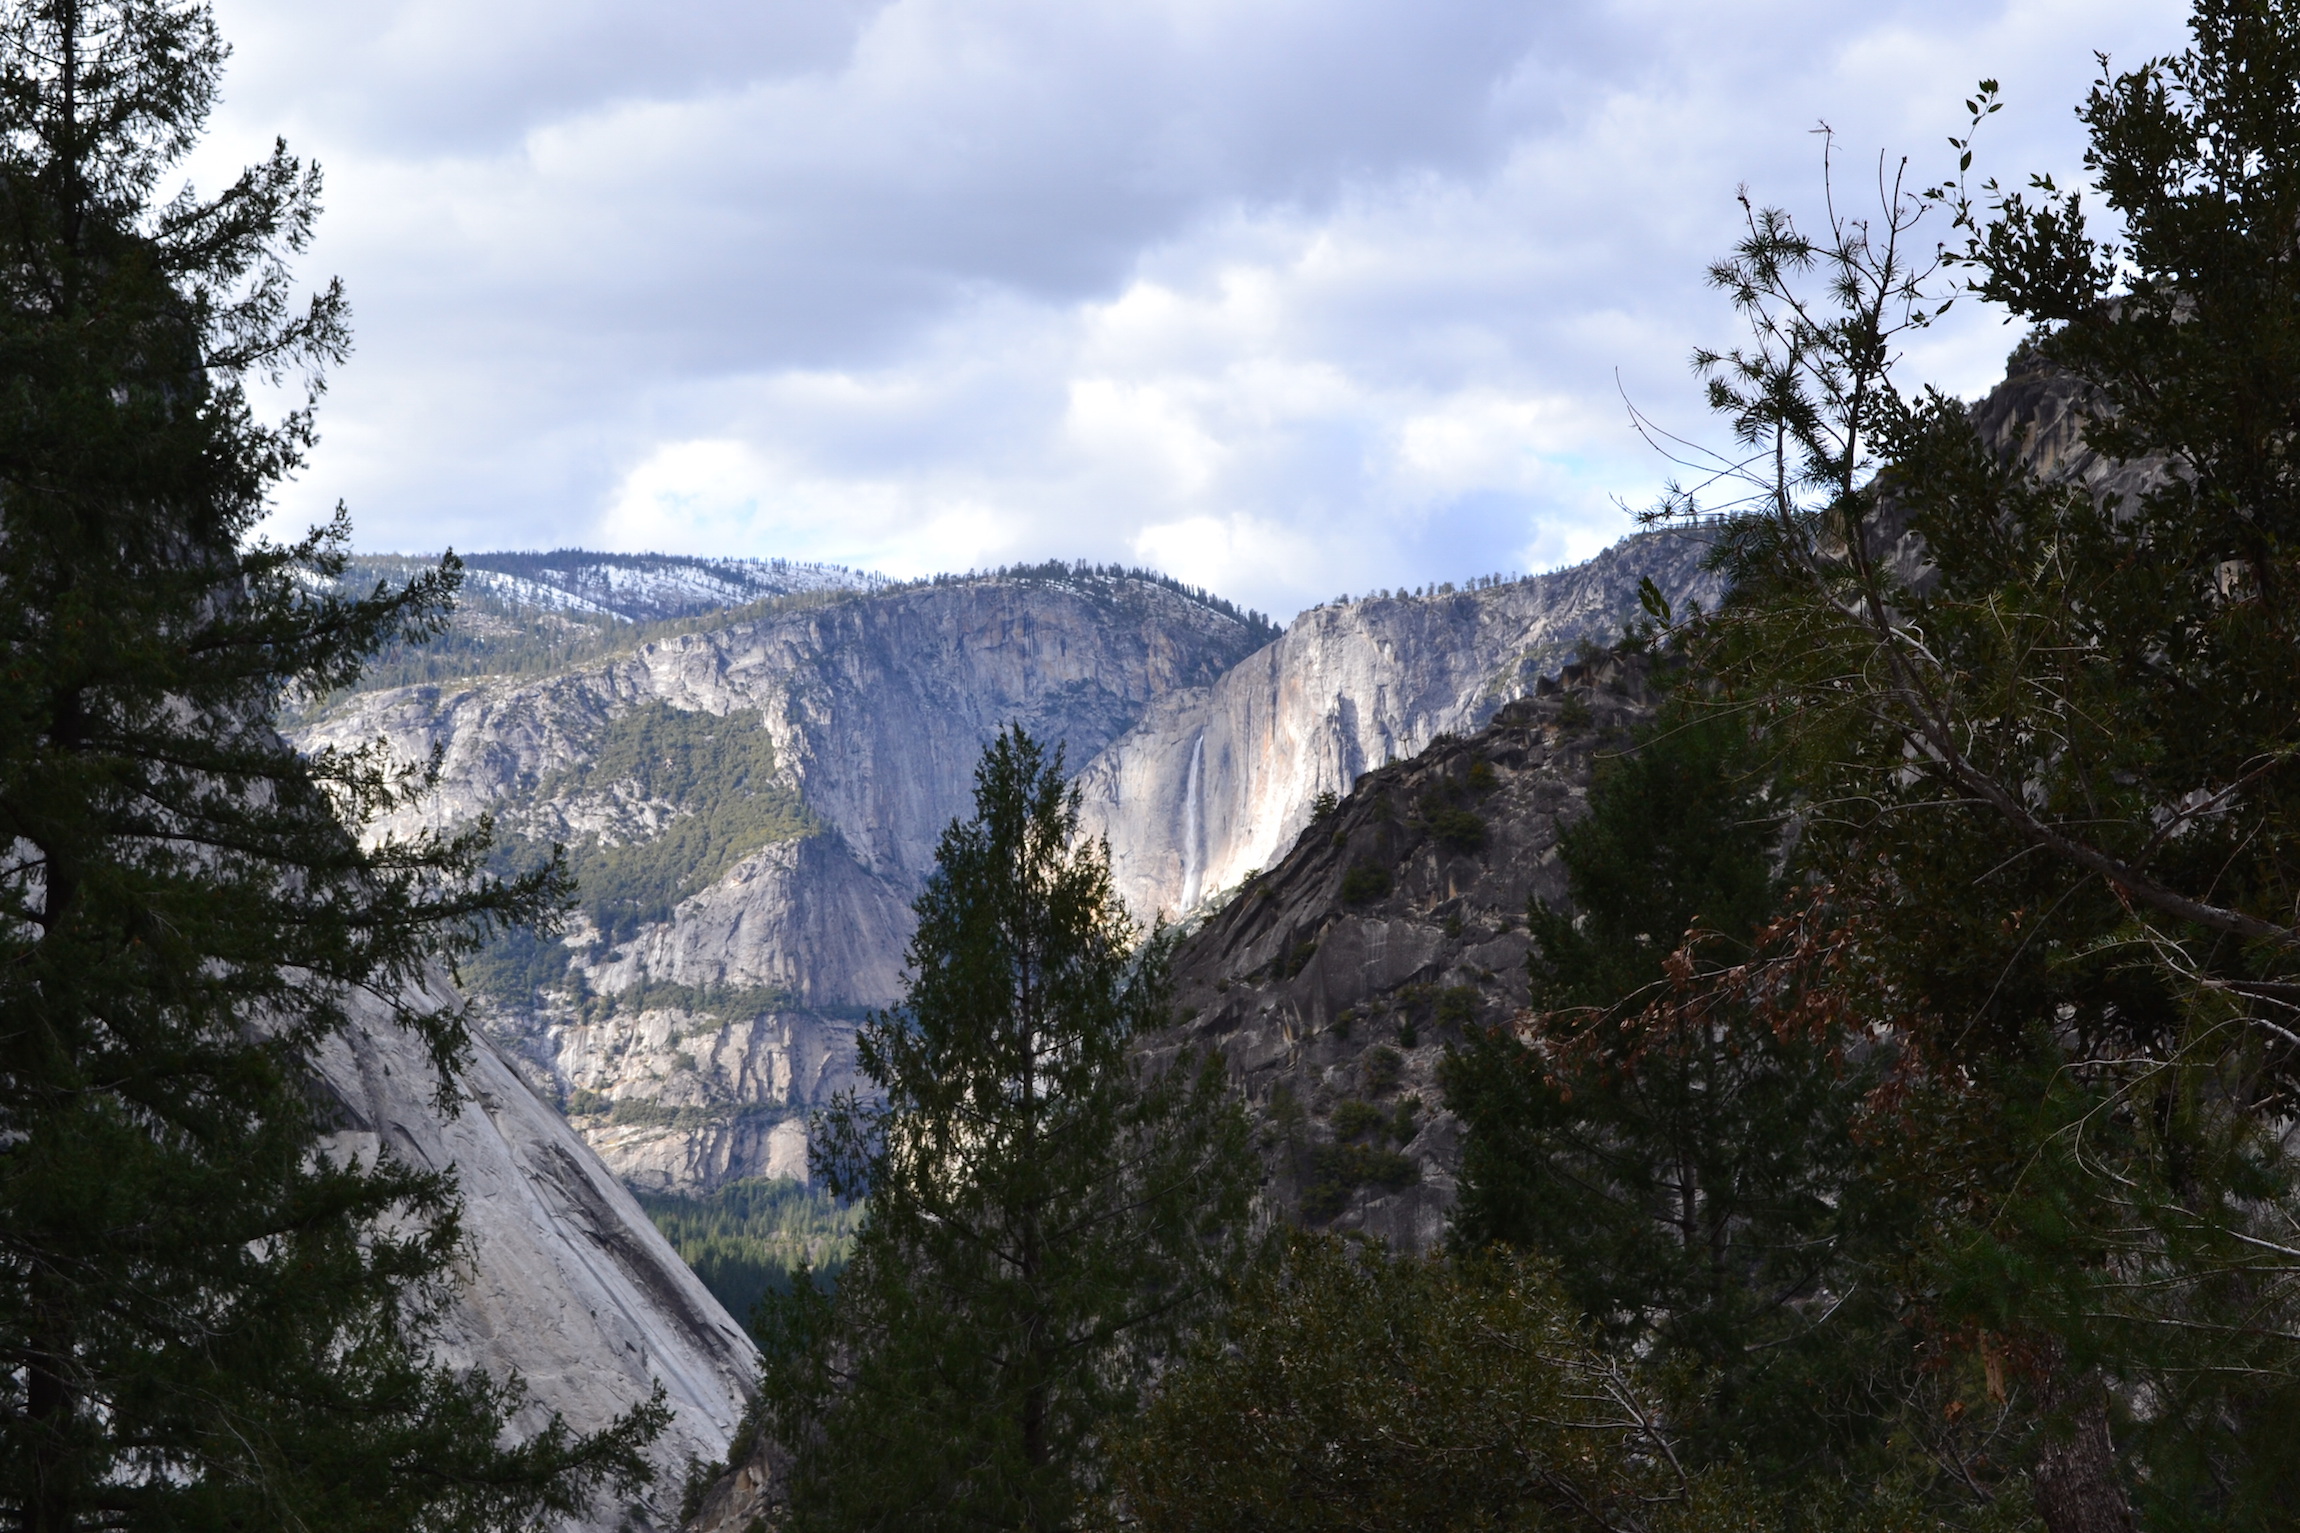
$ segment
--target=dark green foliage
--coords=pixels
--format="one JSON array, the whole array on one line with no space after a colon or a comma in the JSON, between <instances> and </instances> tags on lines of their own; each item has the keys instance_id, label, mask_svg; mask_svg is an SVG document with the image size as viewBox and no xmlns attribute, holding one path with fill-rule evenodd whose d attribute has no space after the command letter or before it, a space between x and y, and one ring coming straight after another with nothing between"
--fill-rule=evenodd
<instances>
[{"instance_id":1,"label":"dark green foliage","mask_svg":"<svg viewBox=\"0 0 2300 1533\"><path fill-rule=\"evenodd\" d=\"M1472 810L1451 803L1441 794L1433 792L1425 798L1421 806L1421 815L1432 839L1448 851L1473 852L1483 847L1487 834L1486 822Z\"/></svg>"},{"instance_id":2,"label":"dark green foliage","mask_svg":"<svg viewBox=\"0 0 2300 1533\"><path fill-rule=\"evenodd\" d=\"M1312 823L1328 819L1336 810L1340 801L1333 790L1326 788L1313 797L1311 808Z\"/></svg>"},{"instance_id":3,"label":"dark green foliage","mask_svg":"<svg viewBox=\"0 0 2300 1533\"><path fill-rule=\"evenodd\" d=\"M1809 814L1798 852L1839 930L1840 997L1868 1045L1898 1051L1898 1067L1863 1134L1919 1222L1904 1272L1912 1312L1943 1352L1995 1348L2008 1445L2049 1523L2239 1528L2288 1525L2300 1276L2288 1237L2300 1210L2288 1140L2300 1069L2290 1007L2300 991L2300 670L2293 666L2300 480L2290 448L2300 381L2300 8L2286 0L2200 0L2185 52L2103 75L2081 108L2094 205L2046 180L1969 188L1970 135L1954 182L1806 235L1781 212L1752 210L1747 239L1712 275L1753 322L1749 348L1699 357L1746 453L1767 468L1723 533L1735 600L1687 634L1730 703L1765 721ZM1958 231L1952 269L2029 328L1999 400L1979 411L1891 376L1908 334L1940 311L1925 263ZM1987 81L1967 106L1976 129L2000 104Z\"/></svg>"},{"instance_id":4,"label":"dark green foliage","mask_svg":"<svg viewBox=\"0 0 2300 1533\"><path fill-rule=\"evenodd\" d=\"M342 595L344 520L287 549L254 538L271 491L312 442L309 403L273 424L253 415L248 378L318 381L349 345L337 289L295 305L285 261L309 240L319 179L280 148L213 200L150 201L200 131L225 53L204 7L181 0L54 1L0 13L0 551L0 1083L0 1521L30 1529L507 1529L586 1511L594 1486L627 1490L647 1472L637 1451L666 1417L660 1399L587 1438L553 1420L514 1433L522 1385L432 1364L440 1308L455 1294L459 1235L452 1176L384 1156L356 1164L324 1150L333 1119L312 1052L351 1024L412 1029L445 1079L469 1045L460 1011L416 987L434 965L508 923L549 917L560 900L559 870L504 883L483 876L486 831L358 843L349 830L421 792L427 778L368 753L298 757L272 727L278 698L347 686L378 647L435 632L458 580L452 561L398 588Z\"/></svg>"},{"instance_id":5,"label":"dark green foliage","mask_svg":"<svg viewBox=\"0 0 2300 1533\"><path fill-rule=\"evenodd\" d=\"M784 1180L748 1179L730 1183L703 1197L639 1194L638 1201L676 1250L732 1316L749 1317L769 1292L788 1293L796 1269L806 1266L818 1281L834 1287L862 1218L860 1205L843 1204L826 1192L803 1183Z\"/></svg>"},{"instance_id":6,"label":"dark green foliage","mask_svg":"<svg viewBox=\"0 0 2300 1533\"><path fill-rule=\"evenodd\" d=\"M1389 1116L1381 1109L1359 1099L1348 1099L1336 1105L1328 1117L1338 1139L1346 1141L1360 1138L1378 1128L1385 1127Z\"/></svg>"},{"instance_id":7,"label":"dark green foliage","mask_svg":"<svg viewBox=\"0 0 2300 1533\"><path fill-rule=\"evenodd\" d=\"M1535 982L1553 1009L1539 1021L1537 1048L1504 1030L1473 1031L1441 1072L1448 1103L1468 1127L1455 1238L1464 1250L1500 1242L1556 1257L1567 1291L1618 1345L1683 1360L1713 1377L1712 1416L1693 1433L1709 1454L1744 1457L1769 1478L1801 1473L1833 1447L1820 1377L1857 1349L1883 1346L1882 1366L1897 1366L1871 1301L1841 1302L1855 1282L1871 1201L1854 1189L1860 1164L1851 1122L1870 1079L1837 1064L1833 1038L1808 1038L1739 1003L1679 1009L1672 1003L1719 955L1747 958L1750 935L1774 902L1773 826L1756 750L1729 720L1669 714L1595 781L1588 815L1563 835L1560 848L1576 915L1533 908ZM1663 959L1697 921L1720 934L1680 955L1677 985L1663 982Z\"/></svg>"},{"instance_id":8,"label":"dark green foliage","mask_svg":"<svg viewBox=\"0 0 2300 1533\"><path fill-rule=\"evenodd\" d=\"M605 1113L611 1126L671 1127L684 1130L748 1121L770 1125L783 1119L785 1110L774 1104L723 1102L701 1105L670 1106L644 1098L620 1098L609 1102L594 1093L580 1093L581 1103L571 1099L568 1112L576 1116L580 1104Z\"/></svg>"},{"instance_id":9,"label":"dark green foliage","mask_svg":"<svg viewBox=\"0 0 2300 1533\"><path fill-rule=\"evenodd\" d=\"M1359 861L1346 870L1340 886L1341 899L1347 905L1364 905L1386 897L1392 889L1392 876L1388 867L1369 861Z\"/></svg>"},{"instance_id":10,"label":"dark green foliage","mask_svg":"<svg viewBox=\"0 0 2300 1533\"><path fill-rule=\"evenodd\" d=\"M1463 985L1449 987L1439 993L1434 1008L1434 1019L1441 1027L1460 1028L1475 1020L1479 1003L1479 995L1475 987Z\"/></svg>"},{"instance_id":11,"label":"dark green foliage","mask_svg":"<svg viewBox=\"0 0 2300 1533\"><path fill-rule=\"evenodd\" d=\"M1318 944L1314 938L1293 945L1280 960L1278 967L1281 978L1290 979L1296 977L1308 964L1315 955Z\"/></svg>"},{"instance_id":12,"label":"dark green foliage","mask_svg":"<svg viewBox=\"0 0 2300 1533\"><path fill-rule=\"evenodd\" d=\"M458 960L457 973L464 986L481 994L521 1004L532 1004L538 991L558 988L566 979L570 956L565 944L554 935L544 935L530 928L515 928L503 932L478 951Z\"/></svg>"},{"instance_id":13,"label":"dark green foliage","mask_svg":"<svg viewBox=\"0 0 2300 1533\"><path fill-rule=\"evenodd\" d=\"M1534 903L1527 916L1537 955L1532 974L1540 999L1554 1007L1613 1006L1660 982L1664 959L1696 924L1743 948L1778 900L1771 853L1781 824L1764 776L1764 757L1735 720L1702 712L1697 704L1675 710L1644 732L1634 749L1601 765L1591 790L1591 812L1560 836L1559 854L1567 869L1574 908L1565 912Z\"/></svg>"},{"instance_id":14,"label":"dark green foliage","mask_svg":"<svg viewBox=\"0 0 2300 1533\"><path fill-rule=\"evenodd\" d=\"M1419 1165L1407 1156L1378 1144L1344 1144L1315 1145L1309 1153L1309 1178L1299 1204L1303 1218L1313 1224L1323 1223L1343 1211L1354 1191L1367 1187L1393 1191L1414 1184L1420 1177Z\"/></svg>"},{"instance_id":15,"label":"dark green foliage","mask_svg":"<svg viewBox=\"0 0 2300 1533\"><path fill-rule=\"evenodd\" d=\"M1365 1088L1369 1095L1377 1096L1386 1094L1395 1089L1401 1077L1403 1062L1401 1057L1394 1049L1378 1045L1365 1054L1362 1066Z\"/></svg>"},{"instance_id":16,"label":"dark green foliage","mask_svg":"<svg viewBox=\"0 0 2300 1533\"><path fill-rule=\"evenodd\" d=\"M1144 1418L1116 1446L1116 1522L1151 1533L1342 1533L1346 1530L1554 1529L1564 1533L1743 1533L1768 1526L1761 1507L1721 1474L1681 1476L1659 1424L1671 1418L1664 1393L1588 1346L1571 1307L1539 1264L1497 1257L1460 1272L1439 1259L1391 1259L1378 1249L1296 1234L1276 1261L1248 1276L1223 1326L1193 1345Z\"/></svg>"},{"instance_id":17,"label":"dark green foliage","mask_svg":"<svg viewBox=\"0 0 2300 1533\"><path fill-rule=\"evenodd\" d=\"M1131 1040L1170 1021L1164 940L1137 949L1099 844L1079 841L1077 795L1037 744L1017 729L998 738L978 768L975 819L949 827L918 910L905 1004L862 1029L859 1060L882 1105L846 1098L824 1119L818 1148L834 1194L868 1196L868 1210L834 1300L805 1278L762 1310L768 1425L795 1454L790 1511L795 1527L1065 1528L1099 1491L1099 1445L1135 1408L1154 1362L1205 1309L1240 1257L1251 1174L1245 1121L1217 1056L1154 1070L1132 1058Z\"/></svg>"}]
</instances>

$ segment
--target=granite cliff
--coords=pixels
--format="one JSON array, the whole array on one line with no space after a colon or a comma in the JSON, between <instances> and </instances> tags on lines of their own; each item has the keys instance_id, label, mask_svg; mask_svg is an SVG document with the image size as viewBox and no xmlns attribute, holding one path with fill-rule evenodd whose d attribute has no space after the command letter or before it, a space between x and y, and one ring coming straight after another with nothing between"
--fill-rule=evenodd
<instances>
[{"instance_id":1,"label":"granite cliff","mask_svg":"<svg viewBox=\"0 0 2300 1533\"><path fill-rule=\"evenodd\" d=\"M1267 639L1270 630L1220 604L1148 579L1070 571L1059 577L980 579L873 592L807 592L672 625L583 632L553 651L532 624L501 647L519 666L495 671L483 646L469 675L378 688L331 701L298 723L306 747L384 739L404 758L441 751L441 786L404 821L446 825L497 814L510 860L538 860L553 842L568 844L588 893L561 939L513 942L468 968L490 1034L629 1184L650 1191L702 1191L739 1176L804 1172L803 1114L851 1079L851 1027L863 1010L896 999L912 899L943 826L968 810L972 769L986 739L1010 720L1066 743L1073 762L1092 757L1170 690L1206 687ZM508 621L499 601L474 614L481 624Z\"/></svg>"},{"instance_id":2,"label":"granite cliff","mask_svg":"<svg viewBox=\"0 0 2300 1533\"><path fill-rule=\"evenodd\" d=\"M406 758L441 751L441 789L409 818L444 825L494 813L514 863L564 843L586 892L564 935L548 941L513 940L466 969L491 1037L626 1183L643 1191L701 1193L744 1176L804 1174L804 1115L851 1081L854 1021L898 996L909 909L942 827L968 811L973 764L990 735L1010 721L1062 743L1137 918L1189 916L1284 851L1318 798L1449 733L1474 730L1587 642L1614 636L1649 577L1677 604L1715 598L1695 543L1647 535L1551 576L1336 603L1306 612L1282 635L1253 616L1154 576L1061 567L900 587L832 583L650 624L576 613L506 586L484 586L447 646L384 666L379 684L314 709L297 727L307 746L385 739ZM559 555L552 591L608 588Z\"/></svg>"},{"instance_id":3,"label":"granite cliff","mask_svg":"<svg viewBox=\"0 0 2300 1533\"><path fill-rule=\"evenodd\" d=\"M558 1412L577 1430L596 1430L662 1386L673 1418L650 1452L657 1480L634 1506L602 1505L592 1519L567 1530L643 1530L674 1527L689 1465L722 1459L756 1385L756 1350L600 1160L483 1040L455 1084L453 1112L439 1111L434 1072L425 1048L376 1005L355 1012L352 1026L324 1046L316 1062L321 1085L335 1100L334 1152L368 1157L385 1152L423 1169L454 1169L462 1199L466 1252L440 1341L447 1362L523 1377L532 1394L514 1428L532 1431Z\"/></svg>"},{"instance_id":4,"label":"granite cliff","mask_svg":"<svg viewBox=\"0 0 2300 1533\"><path fill-rule=\"evenodd\" d=\"M1706 545L1694 537L1663 533L1630 538L1583 564L1545 575L1468 590L1367 598L1301 613L1284 635L1207 686L1180 689L1153 703L1142 719L1086 766L1080 777L1090 827L1107 836L1121 892L1137 916L1181 917L1276 859L1304 827L1319 793L1346 794L1363 773L1416 755L1441 735L1472 732L1591 642L1610 642L1639 607L1639 582L1649 578L1676 607L1716 605L1722 585L1700 565Z\"/></svg>"},{"instance_id":5,"label":"granite cliff","mask_svg":"<svg viewBox=\"0 0 2300 1533\"><path fill-rule=\"evenodd\" d=\"M1308 822L1268 870L1247 881L1180 944L1175 957L1178 1026L1154 1046L1161 1055L1184 1046L1223 1053L1259 1124L1267 1212L1294 1223L1368 1232L1411 1252L1439 1242L1456 1192L1460 1125L1443 1108L1435 1071L1466 1028L1511 1022L1529 1006L1527 902L1564 900L1558 833L1584 811L1594 766L1652 712L1640 660L1608 654L1539 683L1474 734L1440 736L1416 757L1371 771L1332 809Z\"/></svg>"}]
</instances>

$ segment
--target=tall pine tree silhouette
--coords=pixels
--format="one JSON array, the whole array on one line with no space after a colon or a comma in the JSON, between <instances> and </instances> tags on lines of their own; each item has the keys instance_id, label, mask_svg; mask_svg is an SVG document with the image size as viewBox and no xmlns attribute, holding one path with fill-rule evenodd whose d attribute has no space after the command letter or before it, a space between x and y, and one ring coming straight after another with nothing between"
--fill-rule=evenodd
<instances>
[{"instance_id":1,"label":"tall pine tree silhouette","mask_svg":"<svg viewBox=\"0 0 2300 1533\"><path fill-rule=\"evenodd\" d=\"M1252 1173L1243 1115L1217 1057L1155 1066L1136 1056L1137 1040L1169 1019L1163 941L1141 945L1112 888L1106 848L1078 837L1078 797L1041 745L1016 728L994 742L977 771L975 818L949 827L920 901L906 1001L862 1030L860 1066L883 1095L875 1105L848 1097L825 1119L818 1157L841 1195L868 1194L868 1214L834 1300L807 1280L766 1307L768 1428L796 1453L792 1510L797 1528L1066 1528L1101 1481L1100 1445L1139 1404L1149 1368L1207 1308L1240 1258Z\"/></svg>"},{"instance_id":2,"label":"tall pine tree silhouette","mask_svg":"<svg viewBox=\"0 0 2300 1533\"><path fill-rule=\"evenodd\" d=\"M564 894L557 870L505 884L479 874L486 832L360 845L352 830L426 781L371 752L300 758L272 727L279 699L345 685L380 646L435 630L458 578L453 562L403 588L340 597L345 520L286 548L252 538L272 488L303 460L323 371L347 352L346 307L336 285L299 301L285 262L306 245L319 207L320 175L279 147L213 198L158 194L213 103L225 52L205 6L185 0L37 0L0 11L0 1521L40 1533L97 1528L508 1528L645 1473L635 1450L660 1424L659 1401L586 1438L557 1421L519 1438L506 1432L522 1386L433 1365L428 1343L459 1241L452 1179L389 1160L331 1158L312 1052L364 1005L378 1024L414 1028L444 1073L467 1045L458 1011L418 982L496 924L546 915ZM276 422L258 419L246 390L255 381L304 385L304 403Z\"/></svg>"}]
</instances>

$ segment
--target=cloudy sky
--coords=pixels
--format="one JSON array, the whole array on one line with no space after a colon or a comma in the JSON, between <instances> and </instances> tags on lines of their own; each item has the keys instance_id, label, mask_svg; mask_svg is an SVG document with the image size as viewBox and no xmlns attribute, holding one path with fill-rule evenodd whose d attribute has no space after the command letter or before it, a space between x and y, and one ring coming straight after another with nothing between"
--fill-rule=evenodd
<instances>
[{"instance_id":1,"label":"cloudy sky","mask_svg":"<svg viewBox=\"0 0 2300 1533\"><path fill-rule=\"evenodd\" d=\"M1152 564L1283 616L1333 594L1558 565L1612 542L1669 470L1629 429L1624 396L1673 429L1712 435L1684 360L1692 346L1732 341L1732 318L1700 276L1736 233L1735 190L1811 212L1821 183L1817 122L1837 130L1841 181L1857 195L1886 151L1937 177L1975 79L2000 77L2008 104L1981 145L1982 170L2073 172L2082 147L2071 113L2104 50L2122 64L2181 45L2184 8L2167 0L755 0L217 0L235 55L199 176L208 183L280 134L326 167L329 211L306 271L347 281L358 345L324 407L322 449L280 506L285 532L346 501L365 550L584 546L824 559L908 574L1062 556ZM1970 395L1990 382L2012 338L1994 315L1959 312L1911 355L1910 371Z\"/></svg>"}]
</instances>

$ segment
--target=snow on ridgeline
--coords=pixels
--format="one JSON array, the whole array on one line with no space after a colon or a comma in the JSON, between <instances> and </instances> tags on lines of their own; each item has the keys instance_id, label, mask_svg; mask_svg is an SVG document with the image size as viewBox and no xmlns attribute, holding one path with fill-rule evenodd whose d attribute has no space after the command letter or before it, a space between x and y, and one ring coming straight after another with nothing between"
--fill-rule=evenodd
<instances>
[{"instance_id":1,"label":"snow on ridgeline","mask_svg":"<svg viewBox=\"0 0 2300 1533\"><path fill-rule=\"evenodd\" d=\"M691 616L778 596L825 591L877 591L893 583L885 576L835 565L776 559L709 558L682 555L605 553L562 548L548 552L492 552L464 555L464 597L502 607L641 623ZM346 578L355 585L403 578L436 558L371 555L355 557Z\"/></svg>"}]
</instances>

